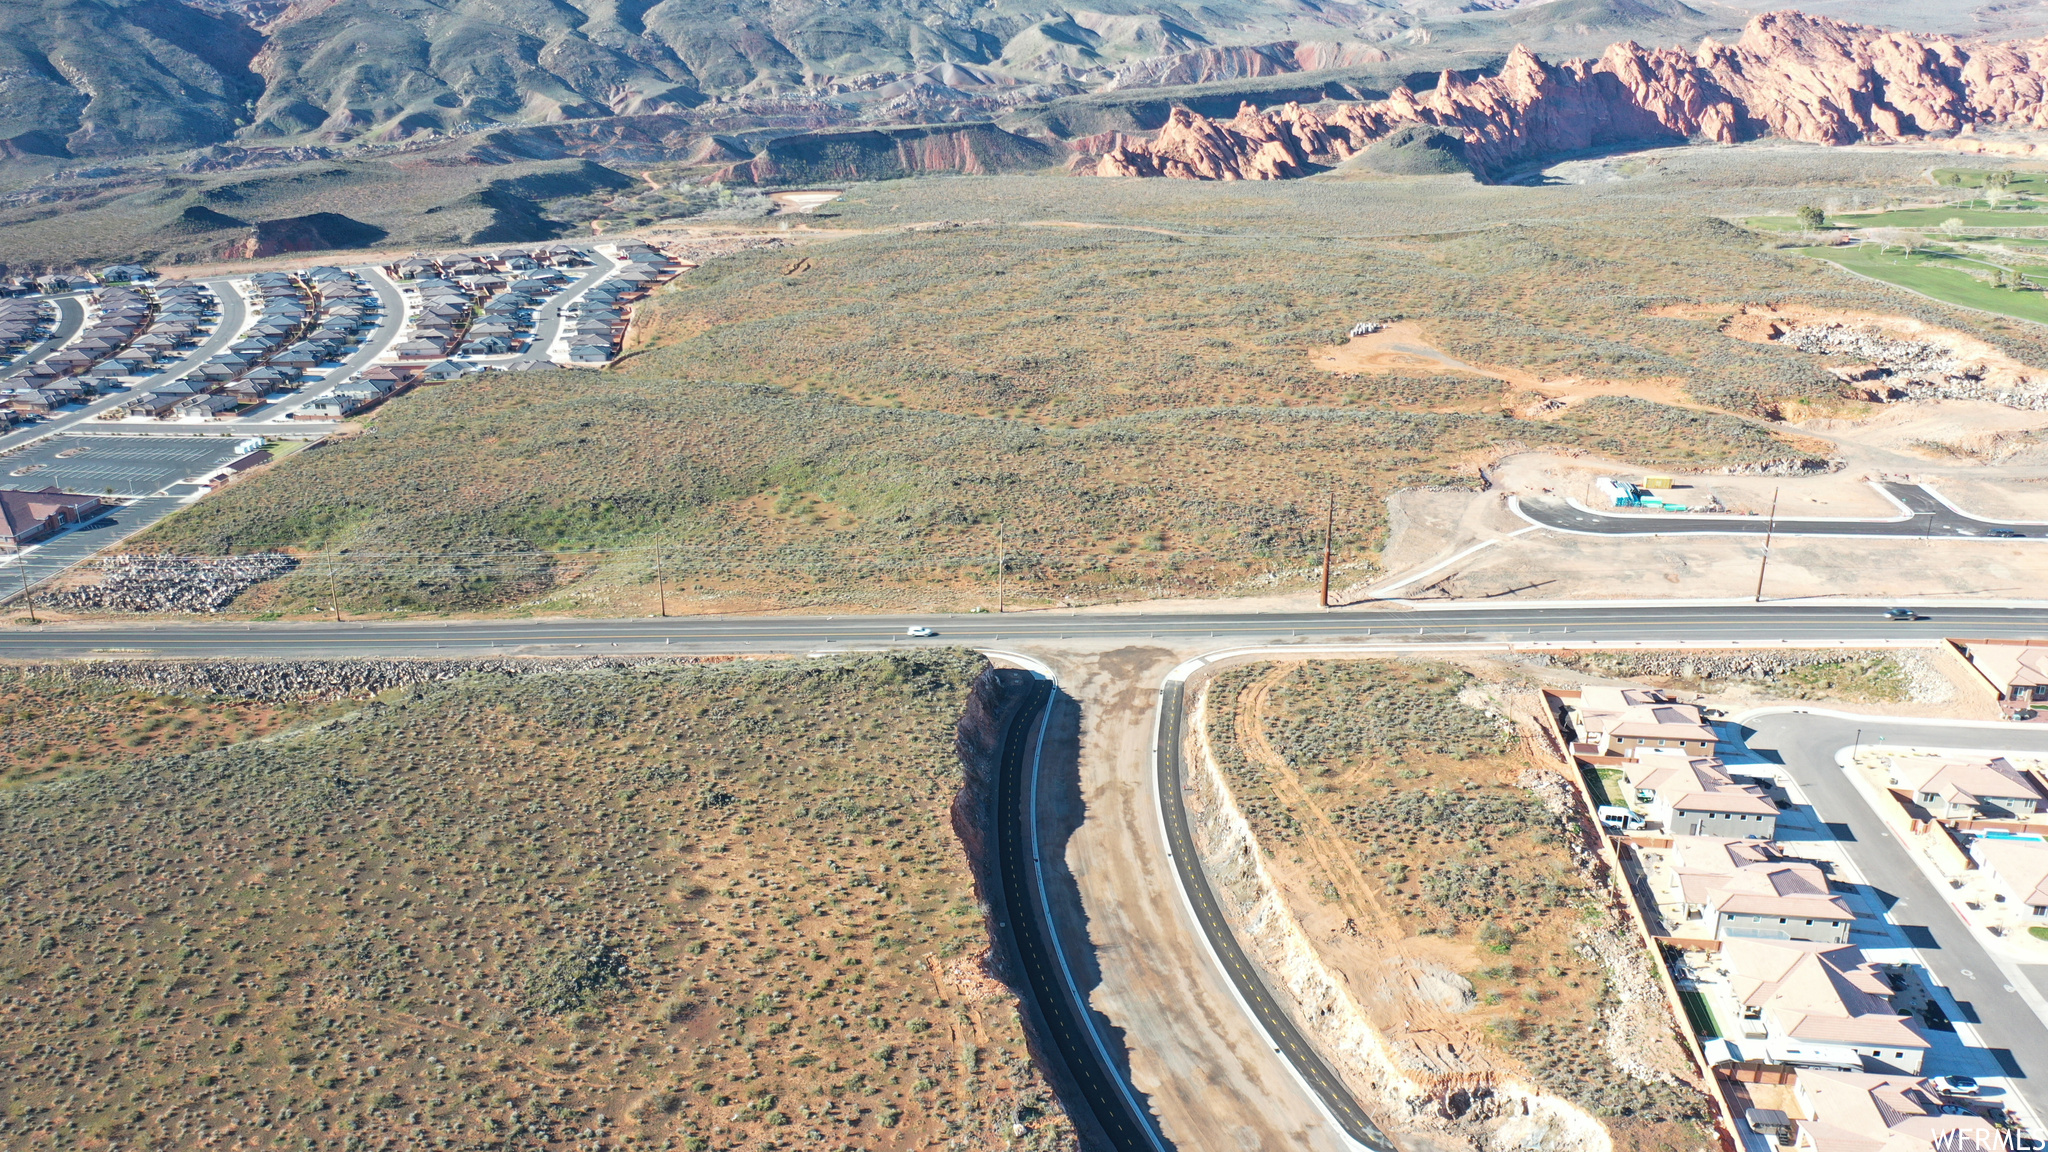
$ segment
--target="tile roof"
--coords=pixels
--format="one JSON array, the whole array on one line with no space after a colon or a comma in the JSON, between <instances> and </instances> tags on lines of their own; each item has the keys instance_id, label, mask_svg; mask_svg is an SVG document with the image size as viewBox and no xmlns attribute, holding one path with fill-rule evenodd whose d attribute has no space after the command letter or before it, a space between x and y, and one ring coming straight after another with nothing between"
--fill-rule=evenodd
<instances>
[{"instance_id":1,"label":"tile roof","mask_svg":"<svg viewBox=\"0 0 2048 1152\"><path fill-rule=\"evenodd\" d=\"M1800 1121L1801 1142L1810 1144L1815 1152L1927 1152L1970 1149L1994 1150L2009 1147L2002 1133L1980 1116L1941 1116L1941 1096L1927 1080L1912 1076L1880 1075L1819 1069L1800 1069L1796 1091L1811 1117Z\"/></svg>"},{"instance_id":2,"label":"tile roof","mask_svg":"<svg viewBox=\"0 0 2048 1152\"><path fill-rule=\"evenodd\" d=\"M1746 1007L1760 1008L1775 1032L1793 1039L1903 1049L1926 1049L1931 1046L1915 1021L1892 1010L1889 986L1854 945L1731 938L1723 943L1721 955L1728 968L1737 1000Z\"/></svg>"},{"instance_id":3,"label":"tile roof","mask_svg":"<svg viewBox=\"0 0 2048 1152\"><path fill-rule=\"evenodd\" d=\"M1933 793L1950 802L1973 806L1983 799L2031 799L2038 803L2048 802L2048 797L2029 775L2022 772L2001 756L1984 760L1965 760L1936 762L1905 760L1898 762L1894 770L1899 781L1917 793Z\"/></svg>"},{"instance_id":4,"label":"tile roof","mask_svg":"<svg viewBox=\"0 0 2048 1152\"><path fill-rule=\"evenodd\" d=\"M1685 901L1727 913L1791 918L1854 921L1855 913L1842 898L1831 894L1825 872L1815 863L1787 858L1776 845L1762 841L1716 837L1674 836L1671 867Z\"/></svg>"},{"instance_id":5,"label":"tile roof","mask_svg":"<svg viewBox=\"0 0 2048 1152\"><path fill-rule=\"evenodd\" d=\"M2048 842L1980 838L1970 846L1970 854L2021 902L2030 906L2048 906Z\"/></svg>"}]
</instances>

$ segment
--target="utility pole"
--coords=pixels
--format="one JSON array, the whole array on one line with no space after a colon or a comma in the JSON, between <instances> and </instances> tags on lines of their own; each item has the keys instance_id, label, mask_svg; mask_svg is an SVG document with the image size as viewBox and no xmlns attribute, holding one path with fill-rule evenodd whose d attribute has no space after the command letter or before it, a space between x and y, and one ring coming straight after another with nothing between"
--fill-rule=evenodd
<instances>
[{"instance_id":1,"label":"utility pole","mask_svg":"<svg viewBox=\"0 0 2048 1152\"><path fill-rule=\"evenodd\" d=\"M330 590L331 602L335 618L337 624L342 623L342 613L339 606L338 593L338 567L330 566Z\"/></svg>"},{"instance_id":2,"label":"utility pole","mask_svg":"<svg viewBox=\"0 0 2048 1152\"><path fill-rule=\"evenodd\" d=\"M1330 607L1330 588L1332 564L1334 517L1334 488L1328 494L1325 541L1321 580L1321 605L1325 610Z\"/></svg>"},{"instance_id":3,"label":"utility pole","mask_svg":"<svg viewBox=\"0 0 2048 1152\"><path fill-rule=\"evenodd\" d=\"M1003 614L1005 610L1005 578L1006 557L1004 548L1003 529L1000 519L996 525L996 537L998 557L997 570L997 584L998 602L996 610L997 614Z\"/></svg>"},{"instance_id":4,"label":"utility pole","mask_svg":"<svg viewBox=\"0 0 2048 1152\"><path fill-rule=\"evenodd\" d=\"M666 618L665 574L662 567L663 554L658 551L655 568L658 582L660 601L660 617Z\"/></svg>"},{"instance_id":5,"label":"utility pole","mask_svg":"<svg viewBox=\"0 0 2048 1152\"><path fill-rule=\"evenodd\" d=\"M1762 594L1764 580L1775 523L1775 514L1778 503L1779 490L1774 488L1773 498L1767 526L1767 530L1760 560L1759 573L1754 600L1758 603L1762 602Z\"/></svg>"},{"instance_id":6,"label":"utility pole","mask_svg":"<svg viewBox=\"0 0 2048 1152\"><path fill-rule=\"evenodd\" d=\"M17 563L19 567L22 585L22 594L26 600L31 624L40 623L36 619L32 592L27 578L26 565L26 560L17 550Z\"/></svg>"}]
</instances>

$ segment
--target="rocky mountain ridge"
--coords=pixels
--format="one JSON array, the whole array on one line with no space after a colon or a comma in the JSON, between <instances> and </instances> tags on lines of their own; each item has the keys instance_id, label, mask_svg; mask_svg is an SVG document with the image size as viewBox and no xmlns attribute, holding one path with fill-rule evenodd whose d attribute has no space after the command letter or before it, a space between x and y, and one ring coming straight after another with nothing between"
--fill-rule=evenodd
<instances>
[{"instance_id":1,"label":"rocky mountain ridge","mask_svg":"<svg viewBox=\"0 0 2048 1152\"><path fill-rule=\"evenodd\" d=\"M1821 144L1901 142L1973 133L1978 127L2048 129L2048 39L1997 43L1912 35L1783 10L1754 17L1733 46L1706 39L1694 52L1619 42L1598 57L1550 65L1518 46L1498 74L1472 79L1445 71L1434 89L1420 94L1403 87L1380 101L1309 108L1293 104L1262 112L1247 105L1227 121L1178 109L1155 138L1104 141L1093 170L1101 176L1157 176L1214 180L1291 178L1355 156L1399 127L1424 124L1461 137L1466 164L1484 180L1550 157L1623 144L1694 140L1732 143L1767 136Z\"/></svg>"}]
</instances>

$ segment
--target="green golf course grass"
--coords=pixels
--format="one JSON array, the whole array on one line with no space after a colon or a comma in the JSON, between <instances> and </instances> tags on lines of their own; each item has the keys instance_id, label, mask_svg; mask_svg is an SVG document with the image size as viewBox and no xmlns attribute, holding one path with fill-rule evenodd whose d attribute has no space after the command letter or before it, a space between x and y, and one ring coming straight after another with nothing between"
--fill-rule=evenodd
<instances>
[{"instance_id":1,"label":"green golf course grass","mask_svg":"<svg viewBox=\"0 0 2048 1152\"><path fill-rule=\"evenodd\" d=\"M1990 173L1985 170L1938 168L1931 173L1937 183L1947 186L1954 185L1966 188L1982 188ZM2048 195L2048 172L2024 172L2014 171L2007 191L2026 192ZM1959 176L1960 184L1955 185Z\"/></svg>"},{"instance_id":2,"label":"green golf course grass","mask_svg":"<svg viewBox=\"0 0 2048 1152\"><path fill-rule=\"evenodd\" d=\"M1896 250L1883 254L1875 244L1846 247L1818 247L1793 250L1801 254L1956 305L2035 322L2048 323L2048 293L1998 288L1973 277L1965 268L1984 268L1981 262L1969 262L1953 253L1917 251L1909 255Z\"/></svg>"}]
</instances>

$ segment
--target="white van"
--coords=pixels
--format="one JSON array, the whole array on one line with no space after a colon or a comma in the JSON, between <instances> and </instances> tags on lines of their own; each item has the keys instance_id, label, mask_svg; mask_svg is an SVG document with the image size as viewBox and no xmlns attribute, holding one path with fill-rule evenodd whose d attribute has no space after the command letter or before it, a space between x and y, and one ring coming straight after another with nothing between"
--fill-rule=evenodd
<instances>
[{"instance_id":1,"label":"white van","mask_svg":"<svg viewBox=\"0 0 2048 1152\"><path fill-rule=\"evenodd\" d=\"M1604 805L1597 807L1596 814L1601 823L1610 830L1619 833L1641 829L1645 823L1643 818L1626 808L1617 806Z\"/></svg>"}]
</instances>

